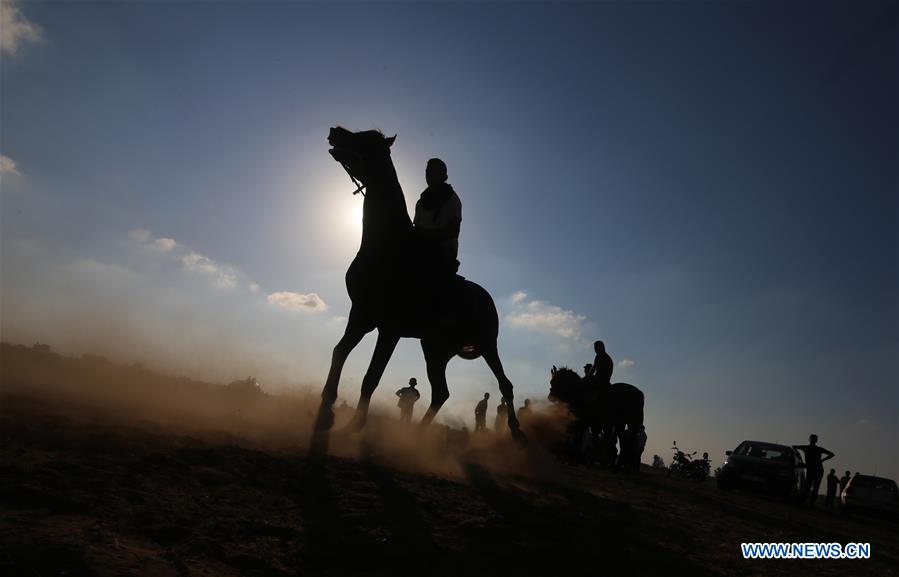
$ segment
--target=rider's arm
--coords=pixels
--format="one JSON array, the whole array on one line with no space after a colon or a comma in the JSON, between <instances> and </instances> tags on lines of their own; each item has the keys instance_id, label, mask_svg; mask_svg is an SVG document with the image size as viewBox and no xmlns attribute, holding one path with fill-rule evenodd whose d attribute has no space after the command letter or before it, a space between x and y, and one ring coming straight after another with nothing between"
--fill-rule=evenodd
<instances>
[{"instance_id":1,"label":"rider's arm","mask_svg":"<svg viewBox=\"0 0 899 577\"><path fill-rule=\"evenodd\" d=\"M460 229L460 221L458 221L445 228L426 228L419 226L415 226L415 234L422 238L432 240L438 241L454 239L458 238Z\"/></svg>"},{"instance_id":2,"label":"rider's arm","mask_svg":"<svg viewBox=\"0 0 899 577\"><path fill-rule=\"evenodd\" d=\"M834 457L835 455L834 453L828 450L822 448L822 452L826 454L826 456L821 460L822 464L825 461L830 459Z\"/></svg>"},{"instance_id":3,"label":"rider's arm","mask_svg":"<svg viewBox=\"0 0 899 577\"><path fill-rule=\"evenodd\" d=\"M441 225L433 227L427 227L421 226L422 220L420 213L420 200L416 205L416 216L414 220L416 234L423 238L436 241L451 240L458 239L460 232L462 215L461 212L461 202L457 195L453 194L440 209L441 219Z\"/></svg>"},{"instance_id":4,"label":"rider's arm","mask_svg":"<svg viewBox=\"0 0 899 577\"><path fill-rule=\"evenodd\" d=\"M595 357L589 373L585 376L593 377L598 374L598 369L600 361L600 356L598 353Z\"/></svg>"}]
</instances>

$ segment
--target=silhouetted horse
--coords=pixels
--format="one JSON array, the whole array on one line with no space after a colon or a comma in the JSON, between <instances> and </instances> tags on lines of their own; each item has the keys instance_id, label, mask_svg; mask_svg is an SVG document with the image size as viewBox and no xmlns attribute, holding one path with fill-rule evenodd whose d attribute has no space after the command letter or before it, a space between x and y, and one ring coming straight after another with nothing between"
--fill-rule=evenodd
<instances>
[{"instance_id":1,"label":"silhouetted horse","mask_svg":"<svg viewBox=\"0 0 899 577\"><path fill-rule=\"evenodd\" d=\"M501 393L512 408L514 387L505 374L497 351L498 317L493 300L483 288L460 277L445 280L446 288L435 295L433 283L422 279L425 274L414 243L412 225L390 153L395 136L388 138L378 131L351 132L341 127L331 128L328 139L331 156L342 164L355 182L362 182L356 192L364 190L362 244L346 275L346 285L352 304L344 335L334 348L330 370L323 390L316 430L327 430L333 426L333 406L345 360L364 335L377 328L378 336L373 356L362 383L360 400L350 427L358 430L364 426L371 397L400 338L420 338L432 391L431 403L421 423L429 424L449 396L445 373L449 360L457 355L470 360L482 355L498 381ZM514 437L523 439L514 410L509 410L507 421Z\"/></svg>"},{"instance_id":2,"label":"silhouetted horse","mask_svg":"<svg viewBox=\"0 0 899 577\"><path fill-rule=\"evenodd\" d=\"M564 367L559 369L553 367L551 373L549 400L565 402L577 420L575 430L582 434L588 425L592 430L595 438L601 431L602 435L600 453L606 460L615 455L615 444L616 436L621 450L617 463L628 469L639 469L639 451L637 445L637 435L643 424L644 395L638 388L626 383L602 384L592 379L584 379L574 371ZM575 434L575 441L580 442L580 436Z\"/></svg>"}]
</instances>

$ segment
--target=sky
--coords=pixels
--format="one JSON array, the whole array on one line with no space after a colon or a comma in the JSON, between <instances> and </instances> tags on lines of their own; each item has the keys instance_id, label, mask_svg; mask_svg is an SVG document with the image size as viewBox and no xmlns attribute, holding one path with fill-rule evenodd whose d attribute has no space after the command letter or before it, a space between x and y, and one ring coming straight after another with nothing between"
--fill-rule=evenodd
<instances>
[{"instance_id":1,"label":"sky","mask_svg":"<svg viewBox=\"0 0 899 577\"><path fill-rule=\"evenodd\" d=\"M602 339L616 364L613 381L632 382L646 393L647 452L669 460L671 443L711 455L715 467L742 439L804 443L811 432L836 455L833 467L897 477L899 472L899 48L897 2L583 2L577 3L3 2L0 61L0 337L14 343L45 342L68 354L94 353L222 383L254 374L271 391L321 387L350 306L343 277L361 238L361 200L344 171L327 153L330 126L398 134L391 153L411 212L422 189L427 158L441 157L463 205L459 272L491 292L501 315L500 353L520 399L545 399L551 365L581 367L592 360L592 341ZM451 396L440 417L445 423L472 425L475 399L498 388L484 362L455 359L448 369ZM424 389L417 416L430 398L419 344L403 340L373 401L394 411L394 391L415 375ZM373 333L351 354L339 394L353 404L375 341Z\"/></svg>"}]
</instances>

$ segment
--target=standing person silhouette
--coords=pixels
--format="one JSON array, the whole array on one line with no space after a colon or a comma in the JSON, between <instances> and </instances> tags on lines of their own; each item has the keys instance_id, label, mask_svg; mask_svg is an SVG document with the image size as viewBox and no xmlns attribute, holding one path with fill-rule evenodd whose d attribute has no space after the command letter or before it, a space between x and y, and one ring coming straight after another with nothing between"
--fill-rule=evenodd
<instances>
[{"instance_id":1,"label":"standing person silhouette","mask_svg":"<svg viewBox=\"0 0 899 577\"><path fill-rule=\"evenodd\" d=\"M505 398L501 398L500 404L497 407L497 411L494 426L497 433L502 433L506 428L506 424L508 416L508 406Z\"/></svg>"},{"instance_id":2,"label":"standing person silhouette","mask_svg":"<svg viewBox=\"0 0 899 577\"><path fill-rule=\"evenodd\" d=\"M442 280L442 277L453 275L458 269L458 245L462 216L461 201L451 185L447 183L448 176L446 163L437 158L431 158L426 165L426 177L427 187L422 193L416 204L413 222L415 236L421 249L424 268Z\"/></svg>"},{"instance_id":3,"label":"standing person silhouette","mask_svg":"<svg viewBox=\"0 0 899 577\"><path fill-rule=\"evenodd\" d=\"M597 340L594 344L594 349L596 356L589 373L587 377L591 377L597 380L602 385L610 384L614 366L612 359L606 352L603 341Z\"/></svg>"},{"instance_id":4,"label":"standing person silhouette","mask_svg":"<svg viewBox=\"0 0 899 577\"><path fill-rule=\"evenodd\" d=\"M805 502L807 497L809 505L813 506L816 500L824 473L823 466L824 462L834 457L834 453L817 445L818 436L814 434L810 434L808 445L793 445L794 449L802 450L805 456L807 472L806 481L803 491L801 502Z\"/></svg>"},{"instance_id":5,"label":"standing person silhouette","mask_svg":"<svg viewBox=\"0 0 899 577\"><path fill-rule=\"evenodd\" d=\"M839 495L841 496L851 478L851 474L849 470L846 470L843 477L839 478ZM837 501L838 505L841 505L841 498L838 498Z\"/></svg>"},{"instance_id":6,"label":"standing person silhouette","mask_svg":"<svg viewBox=\"0 0 899 577\"><path fill-rule=\"evenodd\" d=\"M410 378L408 386L400 389L395 394L399 397L397 405L400 409L400 420L403 422L411 422L414 405L420 397L419 391L415 388L418 381L414 378Z\"/></svg>"},{"instance_id":7,"label":"standing person silhouette","mask_svg":"<svg viewBox=\"0 0 899 577\"><path fill-rule=\"evenodd\" d=\"M825 503L827 508L833 508L835 498L839 479L835 473L835 469L832 468L826 478L827 482L826 497Z\"/></svg>"},{"instance_id":8,"label":"standing person silhouette","mask_svg":"<svg viewBox=\"0 0 899 577\"><path fill-rule=\"evenodd\" d=\"M475 409L475 432L484 431L486 428L486 416L489 396L489 393L485 393L483 398L477 405Z\"/></svg>"},{"instance_id":9,"label":"standing person silhouette","mask_svg":"<svg viewBox=\"0 0 899 577\"><path fill-rule=\"evenodd\" d=\"M518 414L519 421L522 423L526 422L532 415L532 410L530 407L531 400L527 398L524 401L523 406L519 409Z\"/></svg>"}]
</instances>

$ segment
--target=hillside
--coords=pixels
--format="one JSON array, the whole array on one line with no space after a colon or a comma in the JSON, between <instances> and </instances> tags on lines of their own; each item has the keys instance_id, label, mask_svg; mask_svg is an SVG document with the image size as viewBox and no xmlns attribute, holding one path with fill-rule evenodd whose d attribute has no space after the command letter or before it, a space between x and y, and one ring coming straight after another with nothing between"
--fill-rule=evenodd
<instances>
[{"instance_id":1,"label":"hillside","mask_svg":"<svg viewBox=\"0 0 899 577\"><path fill-rule=\"evenodd\" d=\"M464 443L439 427L425 434L382 417L361 435L333 434L327 454L309 454L310 401L300 398L283 400L265 395L239 400L217 385L181 382L183 390L165 389L166 377L111 365L89 369L92 362L55 357L43 372L24 369L41 358L4 347L0 417L0 567L9 575L455 575L563 575L586 563L601 574L668 575L895 575L899 566L898 525L884 520L792 507L762 496L717 491L711 482L699 485L650 470L631 476L560 465L540 446L519 447L504 438L478 437ZM873 558L863 561L744 561L739 553L741 541L871 542ZM129 389L154 386L156 403L144 407ZM132 378L137 373L147 377L137 384L111 377ZM122 389L119 395L101 393L113 385Z\"/></svg>"}]
</instances>

